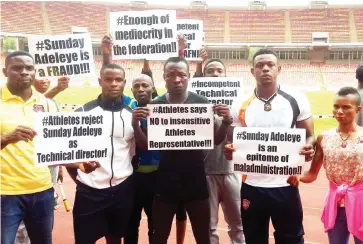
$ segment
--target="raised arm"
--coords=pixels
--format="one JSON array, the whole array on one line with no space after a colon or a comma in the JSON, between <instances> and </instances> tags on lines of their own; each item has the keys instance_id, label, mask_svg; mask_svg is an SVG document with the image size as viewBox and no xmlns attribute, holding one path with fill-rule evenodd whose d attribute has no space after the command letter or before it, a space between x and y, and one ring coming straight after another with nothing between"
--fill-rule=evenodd
<instances>
[{"instance_id":1,"label":"raised arm","mask_svg":"<svg viewBox=\"0 0 363 244\"><path fill-rule=\"evenodd\" d=\"M199 56L202 60L201 61L197 61L196 69L195 73L193 77L203 77L203 63L207 60L208 56L207 54L207 50L205 46L203 46L199 51Z\"/></svg>"},{"instance_id":2,"label":"raised arm","mask_svg":"<svg viewBox=\"0 0 363 244\"><path fill-rule=\"evenodd\" d=\"M222 117L222 122L220 123L216 123L215 121L215 125L214 129L215 133L214 139L215 141L215 145L218 145L224 141L226 137L229 130L230 125L233 123L233 119L230 113L230 110L228 106L224 104L217 104L213 106L213 110L215 111L218 116Z\"/></svg>"},{"instance_id":3,"label":"raised arm","mask_svg":"<svg viewBox=\"0 0 363 244\"><path fill-rule=\"evenodd\" d=\"M103 60L103 66L111 63L112 45L112 39L111 35L105 35L102 40L102 44L101 44Z\"/></svg>"}]
</instances>

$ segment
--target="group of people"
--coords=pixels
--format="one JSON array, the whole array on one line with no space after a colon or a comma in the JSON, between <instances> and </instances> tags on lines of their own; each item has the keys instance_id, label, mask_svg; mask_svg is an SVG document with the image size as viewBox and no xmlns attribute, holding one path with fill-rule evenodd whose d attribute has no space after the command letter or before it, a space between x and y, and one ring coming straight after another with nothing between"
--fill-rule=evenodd
<instances>
[{"instance_id":1,"label":"group of people","mask_svg":"<svg viewBox=\"0 0 363 244\"><path fill-rule=\"evenodd\" d=\"M256 78L256 88L250 93L236 99L231 109L225 104L213 104L215 145L213 150L175 150L149 151L147 145L147 104L209 104L209 99L187 90L190 77L189 63L182 57L185 43L183 36L179 36L180 55L165 60L163 74L167 92L161 95L157 94L148 61L144 61L143 72L132 80L133 99L123 94L126 83L125 69L111 62L112 38L106 35L103 39L103 61L99 81L101 93L98 97L78 108L75 112L106 112L105 119L110 140L107 146L110 153L107 159L64 165L77 186L73 212L74 239L76 244L92 244L104 236L108 244L124 243L128 244L137 243L142 210L147 214L149 243L166 244L176 215L177 243L184 243L186 219L189 218L196 244L220 244L217 231L219 206L221 205L227 225L231 244L268 244L270 218L273 225L275 242L281 244L304 244L303 211L298 187L299 182L310 183L316 179L320 169L324 165L330 185L323 216L324 227L328 234L330 244L347 244L351 232L354 236L356 244L363 243L363 215L359 208L363 202L362 194L363 188L363 134L361 109L362 98L357 89L345 86L335 95L333 113L339 124L337 128L320 134L315 141L313 120L308 100L303 93L286 89L278 84L278 78L281 68L275 53L268 49L260 49L253 55L251 73ZM36 134L33 128L34 113L58 111L57 104L36 90L34 60L31 54L17 50L6 57L4 72L8 82L1 88L1 173L1 244L13 244L20 224L23 220L31 242L38 244L51 244L54 213L54 190L49 169L45 167L34 167L34 147L32 141ZM306 144L300 151L307 161L312 161L310 170L301 176L239 175L233 171L233 131L235 127L302 128L306 130ZM227 77L225 64L219 59L207 59L207 52L205 46L200 52L201 60L197 65L195 77ZM363 66L357 70L357 77L363 89Z\"/></svg>"}]
</instances>

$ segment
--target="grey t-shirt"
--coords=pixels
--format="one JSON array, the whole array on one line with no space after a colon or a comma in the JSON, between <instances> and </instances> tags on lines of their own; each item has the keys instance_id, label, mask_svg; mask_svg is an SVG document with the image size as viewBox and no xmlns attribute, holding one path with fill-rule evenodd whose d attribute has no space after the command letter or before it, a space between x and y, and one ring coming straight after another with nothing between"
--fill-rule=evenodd
<instances>
[{"instance_id":1,"label":"grey t-shirt","mask_svg":"<svg viewBox=\"0 0 363 244\"><path fill-rule=\"evenodd\" d=\"M357 121L358 126L363 126L363 111L361 110L357 116L356 119L356 123ZM359 89L358 91L359 91L361 98L361 106L363 106L363 89Z\"/></svg>"},{"instance_id":2,"label":"grey t-shirt","mask_svg":"<svg viewBox=\"0 0 363 244\"><path fill-rule=\"evenodd\" d=\"M232 163L225 158L224 153L224 147L227 141L227 139L224 140L221 144L217 146L212 150L205 150L205 154L204 163L206 174L224 174L222 175L234 173L233 172L233 167ZM215 123L220 123L221 125L222 120L223 119L217 116L216 117Z\"/></svg>"}]
</instances>

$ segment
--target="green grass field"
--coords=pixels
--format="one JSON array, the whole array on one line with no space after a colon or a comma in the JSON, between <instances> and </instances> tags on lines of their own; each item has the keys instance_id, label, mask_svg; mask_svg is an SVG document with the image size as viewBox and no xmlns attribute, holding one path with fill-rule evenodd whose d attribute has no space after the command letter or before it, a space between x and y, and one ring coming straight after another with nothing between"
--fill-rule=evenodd
<instances>
[{"instance_id":1,"label":"green grass field","mask_svg":"<svg viewBox=\"0 0 363 244\"><path fill-rule=\"evenodd\" d=\"M56 97L56 101L60 104L75 104L79 105L87 102L96 98L100 92L100 88L92 87L71 87L61 93ZM332 115L332 105L334 93L330 92L305 92L310 102L312 111L314 115ZM336 126L337 124L335 119L314 119L315 133L317 135L323 131L332 128ZM132 96L131 89L126 89L125 92L126 95ZM159 94L163 94L165 91L165 89L158 89ZM64 111L69 111L69 109L65 109Z\"/></svg>"}]
</instances>

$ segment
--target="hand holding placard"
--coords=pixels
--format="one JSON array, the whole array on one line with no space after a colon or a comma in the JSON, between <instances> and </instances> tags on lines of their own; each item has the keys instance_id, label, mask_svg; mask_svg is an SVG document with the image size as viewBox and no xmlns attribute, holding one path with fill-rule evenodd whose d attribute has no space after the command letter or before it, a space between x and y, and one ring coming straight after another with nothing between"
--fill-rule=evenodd
<instances>
[{"instance_id":1,"label":"hand holding placard","mask_svg":"<svg viewBox=\"0 0 363 244\"><path fill-rule=\"evenodd\" d=\"M140 121L142 120L146 120L148 115L149 115L149 109L144 107L138 107L134 109L132 113L132 125L135 126L139 125Z\"/></svg>"},{"instance_id":2,"label":"hand holding placard","mask_svg":"<svg viewBox=\"0 0 363 244\"><path fill-rule=\"evenodd\" d=\"M286 176L291 175L301 175L305 161L305 156L301 154L301 149L305 144L305 130L303 129L266 128L246 127L235 127L234 130L233 141L233 145L236 150L233 155L234 170L248 174L261 174ZM230 152L226 148L226 153L229 157Z\"/></svg>"},{"instance_id":3,"label":"hand holding placard","mask_svg":"<svg viewBox=\"0 0 363 244\"><path fill-rule=\"evenodd\" d=\"M8 134L3 136L2 139L3 142L4 140L6 144L14 144L19 142L20 141L26 141L24 142L32 141L33 139L37 134L38 133L34 130L26 126L17 126L13 131ZM3 144L2 147L3 149Z\"/></svg>"},{"instance_id":4,"label":"hand holding placard","mask_svg":"<svg viewBox=\"0 0 363 244\"><path fill-rule=\"evenodd\" d=\"M81 163L79 164L78 167L82 172L88 174L92 172L98 168L100 167L100 166L99 162L95 161L89 161L91 162L87 162Z\"/></svg>"}]
</instances>

